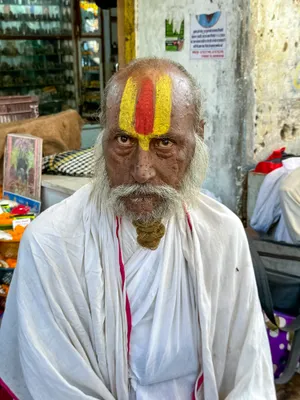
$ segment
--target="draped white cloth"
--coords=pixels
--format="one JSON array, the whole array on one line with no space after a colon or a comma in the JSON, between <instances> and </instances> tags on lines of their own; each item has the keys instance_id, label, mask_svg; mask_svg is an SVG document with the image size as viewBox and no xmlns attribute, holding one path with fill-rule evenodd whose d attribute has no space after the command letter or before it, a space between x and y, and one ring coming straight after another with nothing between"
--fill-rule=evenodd
<instances>
[{"instance_id":1,"label":"draped white cloth","mask_svg":"<svg viewBox=\"0 0 300 400\"><path fill-rule=\"evenodd\" d=\"M166 224L166 234L156 251L150 251L137 245L135 227L128 221L122 220L121 240L126 273L126 285L131 309L132 323L130 359L131 393L131 398L140 400L166 398L175 400L190 399L199 372L200 348L200 327L197 323L197 312L193 285L183 253L180 237L176 240L177 233L174 224ZM174 249L174 238L178 246Z\"/></svg>"},{"instance_id":2,"label":"draped white cloth","mask_svg":"<svg viewBox=\"0 0 300 400\"><path fill-rule=\"evenodd\" d=\"M300 167L298 167L285 178L280 188L280 200L282 212L286 226L293 243L299 245L300 243Z\"/></svg>"},{"instance_id":3,"label":"draped white cloth","mask_svg":"<svg viewBox=\"0 0 300 400\"><path fill-rule=\"evenodd\" d=\"M129 248L128 221L121 221L110 214L99 210L89 199L91 187L88 185L63 202L46 211L28 227L21 244L19 261L11 287L6 311L0 333L0 377L20 400L96 400L126 400L133 396L139 399L173 399L174 390L183 390L184 398L193 385L191 381L198 375L199 390L194 391L195 399L216 400L276 400L271 360L263 318L261 313L247 241L240 220L222 205L201 194L198 208L189 211L189 220L185 217L172 217L167 224L167 232L157 251ZM130 335L130 349L128 358L128 339Z\"/></svg>"},{"instance_id":4,"label":"draped white cloth","mask_svg":"<svg viewBox=\"0 0 300 400\"><path fill-rule=\"evenodd\" d=\"M280 197L280 188L282 184L284 184L285 179L296 169L300 167L300 157L292 157L283 161L283 166L269 173L265 178L260 188L256 202L255 208L251 220L250 224L253 229L259 232L267 233L273 224L278 223L275 230L274 237L275 241L282 241L288 243L293 244L294 242L290 235L285 218L285 216L282 212Z\"/></svg>"}]
</instances>

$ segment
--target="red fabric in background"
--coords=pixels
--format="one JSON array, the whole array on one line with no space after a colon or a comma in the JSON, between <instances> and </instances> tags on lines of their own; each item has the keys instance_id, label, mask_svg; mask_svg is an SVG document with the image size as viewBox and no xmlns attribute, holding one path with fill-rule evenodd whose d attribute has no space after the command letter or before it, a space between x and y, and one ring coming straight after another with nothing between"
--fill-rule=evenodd
<instances>
[{"instance_id":1,"label":"red fabric in background","mask_svg":"<svg viewBox=\"0 0 300 400\"><path fill-rule=\"evenodd\" d=\"M284 151L285 153L285 148L281 148L274 151L273 152L266 160L258 163L254 171L254 172L259 173L267 174L278 168L282 167L282 158ZM278 160L276 162L272 161L274 160Z\"/></svg>"}]
</instances>

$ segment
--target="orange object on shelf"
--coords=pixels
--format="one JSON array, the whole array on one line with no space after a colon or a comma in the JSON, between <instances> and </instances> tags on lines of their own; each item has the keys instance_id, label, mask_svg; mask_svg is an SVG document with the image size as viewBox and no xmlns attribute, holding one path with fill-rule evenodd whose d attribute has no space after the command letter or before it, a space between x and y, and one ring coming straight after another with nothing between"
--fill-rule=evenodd
<instances>
[{"instance_id":1,"label":"orange object on shelf","mask_svg":"<svg viewBox=\"0 0 300 400\"><path fill-rule=\"evenodd\" d=\"M10 268L15 268L17 264L17 259L9 258L5 260L7 264L8 264Z\"/></svg>"},{"instance_id":2,"label":"orange object on shelf","mask_svg":"<svg viewBox=\"0 0 300 400\"><path fill-rule=\"evenodd\" d=\"M6 231L7 233L11 235L12 239L10 240L0 240L0 252L3 258L6 259L16 259L18 255L19 244L26 227L25 227L18 225L14 230L10 230Z\"/></svg>"},{"instance_id":3,"label":"orange object on shelf","mask_svg":"<svg viewBox=\"0 0 300 400\"><path fill-rule=\"evenodd\" d=\"M9 230L6 232L12 236L12 241L20 241L24 232L26 228L27 227L24 227L19 225L13 230Z\"/></svg>"},{"instance_id":4,"label":"orange object on shelf","mask_svg":"<svg viewBox=\"0 0 300 400\"><path fill-rule=\"evenodd\" d=\"M0 225L11 225L12 223L12 218L11 220L12 214L8 213L3 213L1 214L0 215Z\"/></svg>"}]
</instances>

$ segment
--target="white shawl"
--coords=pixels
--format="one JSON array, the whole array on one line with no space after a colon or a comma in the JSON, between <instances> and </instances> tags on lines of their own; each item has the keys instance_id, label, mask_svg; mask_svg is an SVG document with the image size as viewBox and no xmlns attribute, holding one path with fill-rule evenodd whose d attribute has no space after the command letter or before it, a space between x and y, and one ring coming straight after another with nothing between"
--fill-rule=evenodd
<instances>
[{"instance_id":1,"label":"white shawl","mask_svg":"<svg viewBox=\"0 0 300 400\"><path fill-rule=\"evenodd\" d=\"M20 400L114 400L127 400L129 395L128 364L128 340L131 322L130 307L126 294L126 280L119 237L120 221L111 215L99 211L89 200L90 184L63 202L46 211L27 229L21 244L19 262L11 287L5 315L0 333L0 377ZM189 218L172 218L169 222L177 233L195 288L198 319L195 323L201 325L201 346L203 374L199 375L195 393L196 399L214 400L276 400L271 360L263 319L260 308L248 246L242 225L236 216L223 206L202 194L198 208L189 212Z\"/></svg>"},{"instance_id":2,"label":"white shawl","mask_svg":"<svg viewBox=\"0 0 300 400\"><path fill-rule=\"evenodd\" d=\"M200 373L201 354L200 327L198 320L195 291L189 268L183 254L180 234L175 224L164 221L166 228L166 233L162 239L158 248L154 251L143 248L137 244L135 228L129 220L122 219L120 230L120 239L126 277L126 288L129 299L132 325L130 340L130 347L129 370L131 389L131 399L145 400L152 399L169 398L173 400L191 399L197 377Z\"/></svg>"}]
</instances>

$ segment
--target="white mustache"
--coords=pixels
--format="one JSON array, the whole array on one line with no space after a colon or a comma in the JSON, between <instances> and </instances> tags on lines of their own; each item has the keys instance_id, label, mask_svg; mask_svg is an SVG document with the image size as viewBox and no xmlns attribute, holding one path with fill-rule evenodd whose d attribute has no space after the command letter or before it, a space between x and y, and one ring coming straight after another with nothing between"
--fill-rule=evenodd
<instances>
[{"instance_id":1,"label":"white mustache","mask_svg":"<svg viewBox=\"0 0 300 400\"><path fill-rule=\"evenodd\" d=\"M164 200L179 198L179 193L173 188L167 185L140 184L133 184L131 185L121 185L110 190L109 197L112 198L117 199L129 197L133 197L140 198L154 195L159 197Z\"/></svg>"}]
</instances>

